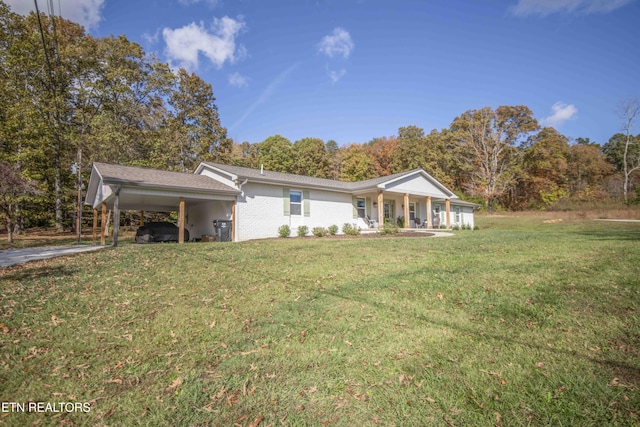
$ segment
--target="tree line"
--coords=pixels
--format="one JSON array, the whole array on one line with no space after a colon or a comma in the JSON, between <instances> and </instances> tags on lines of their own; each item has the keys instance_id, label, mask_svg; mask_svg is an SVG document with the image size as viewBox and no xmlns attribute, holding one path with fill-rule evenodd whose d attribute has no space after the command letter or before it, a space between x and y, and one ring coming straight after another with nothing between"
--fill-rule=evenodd
<instances>
[{"instance_id":1,"label":"tree line","mask_svg":"<svg viewBox=\"0 0 640 427\"><path fill-rule=\"evenodd\" d=\"M483 204L491 211L498 205L507 210L542 209L563 203L602 202L628 197L629 201L640 199L640 135L615 134L603 147L587 138L577 138L575 142L551 127L540 127L527 106L501 106L495 109L489 107L468 111L455 118L449 128L427 132L416 126L400 127L397 136L375 138L368 142L339 147L335 141L324 142L316 138L304 138L293 143L281 135L272 136L259 143L233 144L232 162L237 165L255 168L262 166L268 170L309 175L322 178L356 181L422 168L464 198ZM624 192L624 154L626 148L628 170L635 168L629 175L628 193Z\"/></svg>"},{"instance_id":2,"label":"tree line","mask_svg":"<svg viewBox=\"0 0 640 427\"><path fill-rule=\"evenodd\" d=\"M468 200L482 202L491 211L497 206L512 210L550 207L563 201L603 201L613 198L639 200L640 136L631 133L638 111L638 101L623 104L624 132L615 134L602 146L583 137L572 141L551 127L541 127L527 106L503 106L467 111L454 118L448 128L428 132L411 125L398 129L397 134L340 147L336 142L309 137L292 142L278 134L257 142L233 142L220 122L212 86L197 75L182 69L174 70L124 36L92 37L78 24L42 13L19 16L0 0L0 71L3 83L0 87L0 218L11 231L34 226L54 226L59 230L73 225L78 184L87 182L91 164L95 161L187 172L192 172L200 161L210 161L339 180L356 181L421 168Z\"/></svg>"}]
</instances>

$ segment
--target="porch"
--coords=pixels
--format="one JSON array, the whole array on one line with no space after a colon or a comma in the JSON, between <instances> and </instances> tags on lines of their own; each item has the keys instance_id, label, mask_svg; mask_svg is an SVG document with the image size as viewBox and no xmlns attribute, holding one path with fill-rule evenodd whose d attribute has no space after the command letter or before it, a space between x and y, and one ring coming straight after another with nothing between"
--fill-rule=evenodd
<instances>
[{"instance_id":1,"label":"porch","mask_svg":"<svg viewBox=\"0 0 640 427\"><path fill-rule=\"evenodd\" d=\"M424 196L407 193L398 193L379 190L375 193L365 193L354 196L354 203L357 214L358 223L364 224L363 230L373 224L375 228L381 229L386 222L399 226L404 230L428 230L449 229L454 225L464 224L464 215L458 206L452 207L451 199L431 196Z\"/></svg>"}]
</instances>

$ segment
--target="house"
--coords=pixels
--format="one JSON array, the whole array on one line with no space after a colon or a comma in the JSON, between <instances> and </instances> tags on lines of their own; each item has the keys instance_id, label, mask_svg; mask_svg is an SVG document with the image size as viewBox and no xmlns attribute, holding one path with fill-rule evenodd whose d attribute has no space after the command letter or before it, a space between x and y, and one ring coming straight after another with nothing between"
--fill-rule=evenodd
<instances>
[{"instance_id":1,"label":"house","mask_svg":"<svg viewBox=\"0 0 640 427\"><path fill-rule=\"evenodd\" d=\"M422 169L418 169L358 182L346 182L214 163L204 162L191 174L99 163L93 165L85 202L94 208L94 231L97 226L99 209L102 213L101 227L105 227L107 208L114 211L114 224L118 224L120 210L160 211L177 211L182 242L185 227L193 238L214 234L213 220L232 220L232 241L238 241L274 237L278 236L278 228L286 223L294 230L303 225L311 228L350 223L362 228L381 227L385 220L395 222L398 217L408 218L404 228L431 227L461 225L474 226L474 210L478 205L462 201L451 191ZM117 226L114 230L114 244L117 244Z\"/></svg>"}]
</instances>

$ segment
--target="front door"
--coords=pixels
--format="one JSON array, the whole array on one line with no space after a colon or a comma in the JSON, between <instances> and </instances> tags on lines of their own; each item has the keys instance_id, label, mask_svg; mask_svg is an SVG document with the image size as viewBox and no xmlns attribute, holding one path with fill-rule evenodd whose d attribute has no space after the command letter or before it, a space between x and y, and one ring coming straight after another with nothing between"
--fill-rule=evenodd
<instances>
[{"instance_id":1,"label":"front door","mask_svg":"<svg viewBox=\"0 0 640 427\"><path fill-rule=\"evenodd\" d=\"M393 200L386 200L388 201L384 201L384 221L387 222L387 221L392 224L395 224L395 211L394 206L395 204Z\"/></svg>"}]
</instances>

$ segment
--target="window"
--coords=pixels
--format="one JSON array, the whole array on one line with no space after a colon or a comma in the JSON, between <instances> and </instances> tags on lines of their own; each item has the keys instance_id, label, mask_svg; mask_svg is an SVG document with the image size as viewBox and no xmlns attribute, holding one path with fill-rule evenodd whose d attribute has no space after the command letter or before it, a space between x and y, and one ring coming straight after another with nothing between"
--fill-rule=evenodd
<instances>
[{"instance_id":1,"label":"window","mask_svg":"<svg viewBox=\"0 0 640 427\"><path fill-rule=\"evenodd\" d=\"M409 219L411 220L415 220L416 212L416 206L414 202L410 202L409 205Z\"/></svg>"},{"instance_id":2,"label":"window","mask_svg":"<svg viewBox=\"0 0 640 427\"><path fill-rule=\"evenodd\" d=\"M365 200L364 198L358 198L357 201L357 209L358 217L360 218L364 218L366 217Z\"/></svg>"},{"instance_id":3,"label":"window","mask_svg":"<svg viewBox=\"0 0 640 427\"><path fill-rule=\"evenodd\" d=\"M461 218L460 209L459 207L455 207L455 221L456 223L460 223L461 222Z\"/></svg>"},{"instance_id":4,"label":"window","mask_svg":"<svg viewBox=\"0 0 640 427\"><path fill-rule=\"evenodd\" d=\"M290 193L290 214L298 216L302 215L302 192L298 191L293 191L293 189Z\"/></svg>"}]
</instances>

